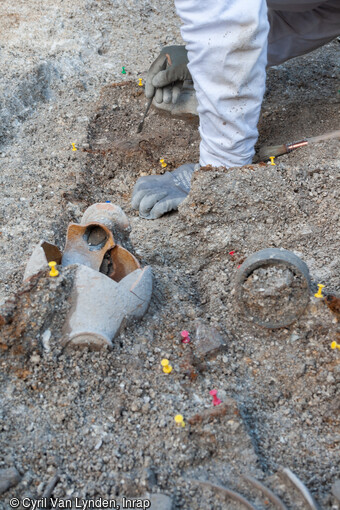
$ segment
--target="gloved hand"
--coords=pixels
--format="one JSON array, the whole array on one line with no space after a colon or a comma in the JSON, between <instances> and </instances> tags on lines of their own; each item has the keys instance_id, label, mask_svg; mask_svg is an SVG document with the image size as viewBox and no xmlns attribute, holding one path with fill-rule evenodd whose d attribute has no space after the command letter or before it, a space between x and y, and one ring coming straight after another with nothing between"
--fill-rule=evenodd
<instances>
[{"instance_id":1,"label":"gloved hand","mask_svg":"<svg viewBox=\"0 0 340 510\"><path fill-rule=\"evenodd\" d=\"M191 80L191 76L187 66L188 62L186 46L172 45L174 46L167 46L162 49L160 54L152 64L148 72L145 89L145 96L149 99L155 95L155 102L157 107L162 103L170 104L171 103L175 104L180 94L182 85L185 80Z\"/></svg>"},{"instance_id":2,"label":"gloved hand","mask_svg":"<svg viewBox=\"0 0 340 510\"><path fill-rule=\"evenodd\" d=\"M185 164L171 172L167 172L162 175L152 175L139 178L134 188L132 198L132 209L139 209L139 213L141 217L149 219L156 219L168 212L177 209L179 204L186 198L190 191L191 179L193 172L200 166L192 164Z\"/></svg>"}]
</instances>

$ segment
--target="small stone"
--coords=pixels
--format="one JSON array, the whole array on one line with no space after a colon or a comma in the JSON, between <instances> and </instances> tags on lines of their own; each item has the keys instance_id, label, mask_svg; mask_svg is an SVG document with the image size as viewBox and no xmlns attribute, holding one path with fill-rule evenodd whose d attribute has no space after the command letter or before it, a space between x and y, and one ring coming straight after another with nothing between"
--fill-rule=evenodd
<instances>
[{"instance_id":1,"label":"small stone","mask_svg":"<svg viewBox=\"0 0 340 510\"><path fill-rule=\"evenodd\" d=\"M199 321L196 325L196 337L193 343L196 356L201 360L213 358L226 347L226 341L218 331L214 327L206 325L203 321Z\"/></svg>"},{"instance_id":2,"label":"small stone","mask_svg":"<svg viewBox=\"0 0 340 510\"><path fill-rule=\"evenodd\" d=\"M233 420L229 420L227 423L232 432L236 432L239 427L240 427L240 423L237 421Z\"/></svg>"},{"instance_id":3,"label":"small stone","mask_svg":"<svg viewBox=\"0 0 340 510\"><path fill-rule=\"evenodd\" d=\"M30 359L31 363L35 364L39 364L39 363L41 359L39 355L37 354L33 354Z\"/></svg>"},{"instance_id":4,"label":"small stone","mask_svg":"<svg viewBox=\"0 0 340 510\"><path fill-rule=\"evenodd\" d=\"M51 331L48 329L44 331L41 338L43 346L46 352L50 352L50 346L49 341L51 337Z\"/></svg>"},{"instance_id":5,"label":"small stone","mask_svg":"<svg viewBox=\"0 0 340 510\"><path fill-rule=\"evenodd\" d=\"M157 480L155 472L149 467L143 469L142 480L142 484L145 486L146 490L150 490L157 484Z\"/></svg>"},{"instance_id":6,"label":"small stone","mask_svg":"<svg viewBox=\"0 0 340 510\"><path fill-rule=\"evenodd\" d=\"M95 448L95 450L98 450L102 445L102 441L101 439L96 443Z\"/></svg>"},{"instance_id":7,"label":"small stone","mask_svg":"<svg viewBox=\"0 0 340 510\"><path fill-rule=\"evenodd\" d=\"M37 490L38 497L39 495L40 497L43 493L43 491L45 484L46 483L42 482L38 485Z\"/></svg>"},{"instance_id":8,"label":"small stone","mask_svg":"<svg viewBox=\"0 0 340 510\"><path fill-rule=\"evenodd\" d=\"M10 488L15 486L20 482L22 477L21 476L17 470L17 469L13 467L14 468L2 469L0 471L0 494L4 493L5 492Z\"/></svg>"},{"instance_id":9,"label":"small stone","mask_svg":"<svg viewBox=\"0 0 340 510\"><path fill-rule=\"evenodd\" d=\"M330 373L327 376L327 380L326 378L327 383L334 383L335 381L335 380L334 376Z\"/></svg>"},{"instance_id":10,"label":"small stone","mask_svg":"<svg viewBox=\"0 0 340 510\"><path fill-rule=\"evenodd\" d=\"M333 496L335 497L338 502L340 502L340 479L337 479L333 484L331 489L332 491Z\"/></svg>"},{"instance_id":11,"label":"small stone","mask_svg":"<svg viewBox=\"0 0 340 510\"><path fill-rule=\"evenodd\" d=\"M151 510L171 510L172 508L172 499L168 496L164 494L158 493L160 494L152 494L150 498L149 498L151 502Z\"/></svg>"}]
</instances>

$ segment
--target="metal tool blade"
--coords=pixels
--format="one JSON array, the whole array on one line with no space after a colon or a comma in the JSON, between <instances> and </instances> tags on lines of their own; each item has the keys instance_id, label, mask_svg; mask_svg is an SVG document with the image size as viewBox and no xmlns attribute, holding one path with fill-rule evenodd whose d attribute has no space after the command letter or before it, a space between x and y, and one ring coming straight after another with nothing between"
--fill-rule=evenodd
<instances>
[{"instance_id":1,"label":"metal tool blade","mask_svg":"<svg viewBox=\"0 0 340 510\"><path fill-rule=\"evenodd\" d=\"M153 98L154 97L151 97L148 102L147 105L146 110L143 117L142 121L140 122L138 126L137 133L140 133L142 131L145 119L149 111Z\"/></svg>"}]
</instances>

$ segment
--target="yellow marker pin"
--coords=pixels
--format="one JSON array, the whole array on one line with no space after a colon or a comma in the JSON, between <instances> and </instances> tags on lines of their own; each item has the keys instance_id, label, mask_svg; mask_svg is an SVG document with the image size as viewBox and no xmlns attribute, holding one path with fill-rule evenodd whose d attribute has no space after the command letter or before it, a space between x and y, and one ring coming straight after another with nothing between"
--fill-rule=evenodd
<instances>
[{"instance_id":1,"label":"yellow marker pin","mask_svg":"<svg viewBox=\"0 0 340 510\"><path fill-rule=\"evenodd\" d=\"M325 286L326 285L318 284L318 288L319 288L317 293L316 293L313 295L317 298L323 298L324 296L322 294L322 290Z\"/></svg>"},{"instance_id":2,"label":"yellow marker pin","mask_svg":"<svg viewBox=\"0 0 340 510\"><path fill-rule=\"evenodd\" d=\"M274 162L275 157L273 156L269 158L271 161L271 165L276 166L276 164Z\"/></svg>"},{"instance_id":3,"label":"yellow marker pin","mask_svg":"<svg viewBox=\"0 0 340 510\"><path fill-rule=\"evenodd\" d=\"M138 84L139 86L143 86L142 81L141 77L140 79L139 77L139 83Z\"/></svg>"},{"instance_id":4,"label":"yellow marker pin","mask_svg":"<svg viewBox=\"0 0 340 510\"><path fill-rule=\"evenodd\" d=\"M59 272L55 267L57 264L55 261L51 261L50 263L49 261L49 265L51 269L51 270L49 274L50 276L54 277L58 276Z\"/></svg>"},{"instance_id":5,"label":"yellow marker pin","mask_svg":"<svg viewBox=\"0 0 340 510\"><path fill-rule=\"evenodd\" d=\"M173 366L169 365L169 360L165 359L164 358L161 362L161 364L163 368L163 372L168 374L169 373L172 371L172 367Z\"/></svg>"},{"instance_id":6,"label":"yellow marker pin","mask_svg":"<svg viewBox=\"0 0 340 510\"><path fill-rule=\"evenodd\" d=\"M164 160L165 159L161 159L159 160L163 168L165 168L167 165Z\"/></svg>"},{"instance_id":7,"label":"yellow marker pin","mask_svg":"<svg viewBox=\"0 0 340 510\"><path fill-rule=\"evenodd\" d=\"M71 143L72 147L73 145L72 151L76 151L78 149L75 147L75 143Z\"/></svg>"},{"instance_id":8,"label":"yellow marker pin","mask_svg":"<svg viewBox=\"0 0 340 510\"><path fill-rule=\"evenodd\" d=\"M182 415L179 414L174 417L174 421L175 420L177 426L180 427L185 427L185 423Z\"/></svg>"},{"instance_id":9,"label":"yellow marker pin","mask_svg":"<svg viewBox=\"0 0 340 510\"><path fill-rule=\"evenodd\" d=\"M340 351L340 344L337 344L336 340L335 342L334 340L331 344L331 349L339 349Z\"/></svg>"}]
</instances>

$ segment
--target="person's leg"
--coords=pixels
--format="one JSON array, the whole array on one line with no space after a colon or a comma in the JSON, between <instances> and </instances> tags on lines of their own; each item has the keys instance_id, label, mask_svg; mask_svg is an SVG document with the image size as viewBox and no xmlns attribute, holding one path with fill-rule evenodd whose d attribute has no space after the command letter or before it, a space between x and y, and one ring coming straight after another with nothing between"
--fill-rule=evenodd
<instances>
[{"instance_id":1,"label":"person's leg","mask_svg":"<svg viewBox=\"0 0 340 510\"><path fill-rule=\"evenodd\" d=\"M267 55L267 39L269 28L266 0L216 0L212 3L205 0L175 0L176 9L183 22L181 32L188 51L189 69L192 76L197 97L201 139L200 152L200 166L208 165L230 167L240 166L251 163L258 134L257 125L265 87Z\"/></svg>"},{"instance_id":2,"label":"person's leg","mask_svg":"<svg viewBox=\"0 0 340 510\"><path fill-rule=\"evenodd\" d=\"M290 59L307 53L329 42L340 34L340 0L327 0L317 7L303 12L291 12L288 10L275 10L273 7L277 4L276 0L268 0L268 16L270 24L270 30L268 38L268 67L280 64ZM297 0L295 4L299 5L299 1ZM289 9L288 5L285 9Z\"/></svg>"}]
</instances>

